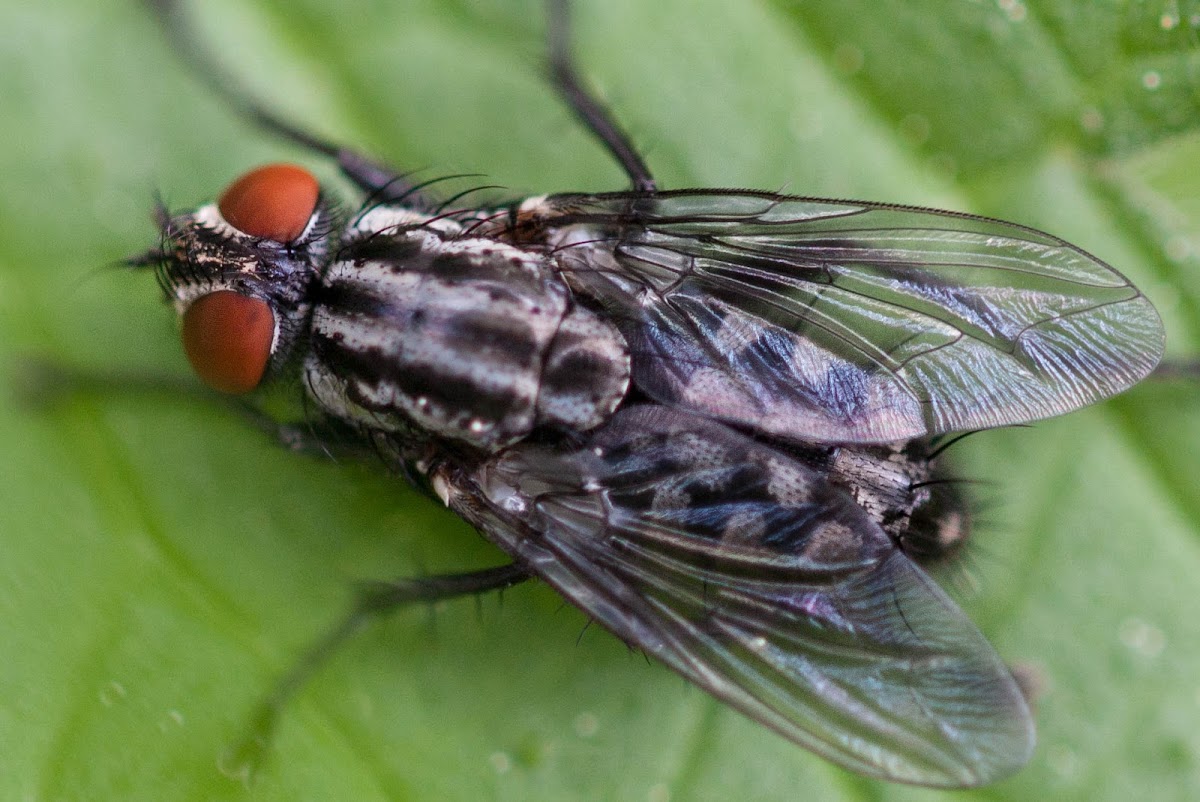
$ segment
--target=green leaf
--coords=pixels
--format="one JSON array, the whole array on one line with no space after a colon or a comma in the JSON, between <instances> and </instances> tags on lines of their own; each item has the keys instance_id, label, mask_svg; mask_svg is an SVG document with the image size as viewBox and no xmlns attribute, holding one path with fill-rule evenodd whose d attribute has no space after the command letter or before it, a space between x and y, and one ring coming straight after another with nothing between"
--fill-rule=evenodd
<instances>
[{"instance_id":1,"label":"green leaf","mask_svg":"<svg viewBox=\"0 0 1200 802\"><path fill-rule=\"evenodd\" d=\"M347 645L288 708L253 786L223 775L218 763L274 680L350 601L351 580L483 567L503 558L459 521L380 470L307 460L275 447L231 410L194 393L83 390L38 407L16 401L36 388L16 364L33 353L100 374L187 375L172 323L150 278L104 266L155 244L148 214L156 188L176 207L203 202L250 165L282 159L318 162L238 121L177 64L138 4L3 0L0 4L0 176L0 521L5 557L0 563L0 797L8 799L931 799L936 793L874 783L844 773L740 717L595 629L544 586L396 615ZM947 207L1003 217L1061 234L1120 267L1160 306L1175 356L1195 354L1200 337L1200 8L1193 3L993 2L579 1L575 20L582 67L632 131L664 186L744 186ZM1200 492L1200 404L1194 383L1147 384L1116 400L1037 427L984 433L955 448L964 475L990 481L970 572L979 590L958 595L1003 655L1038 679L1039 748L1026 771L969 799L1184 799L1200 788ZM553 97L539 74L543 11L533 0L223 2L205 5L204 29L235 69L289 116L425 175L472 171L518 192L621 189L623 176Z\"/></svg>"}]
</instances>

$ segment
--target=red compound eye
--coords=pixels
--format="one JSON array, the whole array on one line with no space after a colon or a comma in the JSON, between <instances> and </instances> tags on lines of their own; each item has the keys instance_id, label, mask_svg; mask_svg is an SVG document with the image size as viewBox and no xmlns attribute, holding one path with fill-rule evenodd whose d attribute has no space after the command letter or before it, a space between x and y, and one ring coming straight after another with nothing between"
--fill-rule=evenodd
<instances>
[{"instance_id":1,"label":"red compound eye","mask_svg":"<svg viewBox=\"0 0 1200 802\"><path fill-rule=\"evenodd\" d=\"M251 236L269 239L281 243L290 243L302 234L316 207L319 193L319 183L307 170L291 164L270 164L250 171L233 182L220 197L218 207L223 218L236 229Z\"/></svg>"},{"instance_id":2,"label":"red compound eye","mask_svg":"<svg viewBox=\"0 0 1200 802\"><path fill-rule=\"evenodd\" d=\"M213 389L232 394L241 394L253 390L262 379L270 353L275 329L274 316L266 302L231 291L223 290L201 296L188 307L183 316L182 340L187 357L198 376Z\"/></svg>"}]
</instances>

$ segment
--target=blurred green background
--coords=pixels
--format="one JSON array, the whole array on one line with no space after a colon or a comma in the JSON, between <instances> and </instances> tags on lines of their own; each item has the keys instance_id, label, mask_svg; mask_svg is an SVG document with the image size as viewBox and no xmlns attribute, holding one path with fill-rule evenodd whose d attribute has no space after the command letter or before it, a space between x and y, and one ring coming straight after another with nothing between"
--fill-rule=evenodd
<instances>
[{"instance_id":1,"label":"blurred green background","mask_svg":"<svg viewBox=\"0 0 1200 802\"><path fill-rule=\"evenodd\" d=\"M221 773L217 757L241 732L253 704L306 643L340 614L354 579L481 567L501 557L458 520L368 466L323 464L281 451L226 409L191 396L83 392L41 409L14 401L30 388L17 360L35 353L90 371L187 375L171 320L151 279L104 266L155 243L148 213L157 190L176 208L201 203L249 166L283 158L313 161L235 120L174 61L136 2L0 0L0 741L0 799L511 799L515 800L934 799L939 793L872 783L843 773L729 711L600 632L543 586L398 615L353 641L290 707L258 780L250 787ZM1119 266L1160 306L1176 357L1200 352L1200 7L1193 3L1074 0L778 2L577 2L579 60L642 146L663 187L744 186L952 208L1013 219L1063 236ZM955 449L962 473L983 480L984 525L970 559L971 582L945 578L1000 652L1041 679L1039 751L1016 778L959 799L1190 799L1200 795L1200 399L1194 383L1161 382L1057 421L976 436ZM622 176L552 97L540 75L541 4L503 0L203 3L203 26L233 67L294 118L409 168L481 173L515 193L623 188Z\"/></svg>"}]
</instances>

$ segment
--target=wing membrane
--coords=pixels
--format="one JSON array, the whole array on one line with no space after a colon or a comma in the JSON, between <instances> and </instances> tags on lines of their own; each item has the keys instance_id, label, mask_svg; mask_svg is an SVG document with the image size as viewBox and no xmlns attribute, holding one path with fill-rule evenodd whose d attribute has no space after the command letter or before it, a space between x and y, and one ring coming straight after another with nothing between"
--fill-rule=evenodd
<instances>
[{"instance_id":1,"label":"wing membrane","mask_svg":"<svg viewBox=\"0 0 1200 802\"><path fill-rule=\"evenodd\" d=\"M634 381L655 400L708 414L791 439L833 442L879 442L1029 421L1060 414L1120 392L1145 376L1162 356L1164 331L1152 304L1116 270L1062 240L1025 227L979 217L904 207L804 199L752 192L679 191L646 196L628 194L552 196L541 203L569 283L626 319L625 332L635 353Z\"/></svg>"},{"instance_id":2,"label":"wing membrane","mask_svg":"<svg viewBox=\"0 0 1200 802\"><path fill-rule=\"evenodd\" d=\"M607 628L728 703L793 740L855 771L895 780L939 786L969 786L991 781L1019 768L1027 759L1034 739L1029 712L1006 667L967 618L848 496L800 461L712 421L648 404L623 410L577 451L564 454L541 446L517 445L480 468L463 492L451 495L451 506Z\"/></svg>"}]
</instances>

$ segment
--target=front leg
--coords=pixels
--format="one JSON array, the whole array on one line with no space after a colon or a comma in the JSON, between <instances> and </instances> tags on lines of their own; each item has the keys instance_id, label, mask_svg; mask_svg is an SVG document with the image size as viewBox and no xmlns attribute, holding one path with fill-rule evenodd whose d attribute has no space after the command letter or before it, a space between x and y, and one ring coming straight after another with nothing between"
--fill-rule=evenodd
<instances>
[{"instance_id":1,"label":"front leg","mask_svg":"<svg viewBox=\"0 0 1200 802\"><path fill-rule=\"evenodd\" d=\"M292 452L337 460L367 460L379 457L375 448L352 426L325 416L315 416L310 419L281 422L243 396L232 396L214 391L189 378L141 371L94 371L65 364L49 358L28 357L18 362L17 401L28 408L43 409L64 403L77 396L139 396L196 401L225 407L279 445Z\"/></svg>"},{"instance_id":2,"label":"front leg","mask_svg":"<svg viewBox=\"0 0 1200 802\"><path fill-rule=\"evenodd\" d=\"M155 16L171 47L179 58L223 101L234 111L260 129L335 161L343 174L366 194L371 201L379 203L403 203L424 210L434 210L438 205L436 201L422 194L420 187L409 182L407 177L354 149L332 142L288 121L269 108L223 67L190 23L182 3L177 0L145 0L149 9Z\"/></svg>"}]
</instances>

